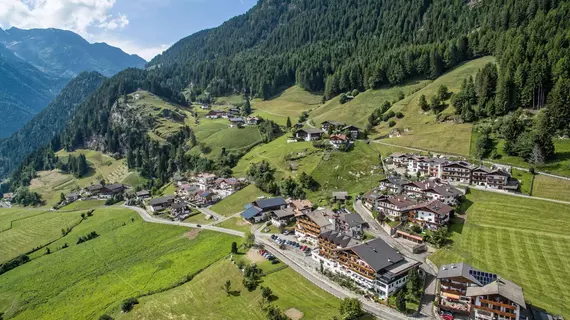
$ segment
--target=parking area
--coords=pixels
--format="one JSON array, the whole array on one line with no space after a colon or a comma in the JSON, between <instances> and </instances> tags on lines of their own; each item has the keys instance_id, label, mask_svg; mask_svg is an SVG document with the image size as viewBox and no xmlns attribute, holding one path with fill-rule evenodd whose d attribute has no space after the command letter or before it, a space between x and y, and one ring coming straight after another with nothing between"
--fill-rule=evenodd
<instances>
[{"instance_id":1,"label":"parking area","mask_svg":"<svg viewBox=\"0 0 570 320\"><path fill-rule=\"evenodd\" d=\"M300 243L296 240L294 236L288 235L290 236L276 235L271 235L270 239L283 249L295 251L306 256L311 255L312 248L305 244Z\"/></svg>"}]
</instances>

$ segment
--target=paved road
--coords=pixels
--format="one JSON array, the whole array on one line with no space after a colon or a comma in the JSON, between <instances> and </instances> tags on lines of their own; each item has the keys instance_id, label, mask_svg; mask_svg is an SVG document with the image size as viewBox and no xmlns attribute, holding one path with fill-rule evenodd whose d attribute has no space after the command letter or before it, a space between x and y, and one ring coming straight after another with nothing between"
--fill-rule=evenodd
<instances>
[{"instance_id":1,"label":"paved road","mask_svg":"<svg viewBox=\"0 0 570 320\"><path fill-rule=\"evenodd\" d=\"M208 208L203 208L197 207L196 209L202 213L206 215L209 215L214 217L217 221L222 220L224 220L226 217L213 211Z\"/></svg>"},{"instance_id":2,"label":"paved road","mask_svg":"<svg viewBox=\"0 0 570 320\"><path fill-rule=\"evenodd\" d=\"M363 297L351 292L331 281L316 271L316 264L312 265L298 259L293 258L283 250L277 248L270 240L263 236L256 236L256 241L261 244L283 262L317 286L333 295L342 299L347 297L352 298L356 298L361 301L363 309L369 313L380 319L387 320L403 320L418 319L422 318L427 319L433 319L428 316L422 316L414 318L408 317L389 307L375 303Z\"/></svg>"},{"instance_id":3,"label":"paved road","mask_svg":"<svg viewBox=\"0 0 570 320\"><path fill-rule=\"evenodd\" d=\"M383 142L378 140L372 140L373 143L381 144L387 146L400 148L420 152L428 152L437 153L446 156L456 156L465 157L465 155L453 154L447 154L432 150L409 147ZM524 171L528 172L530 170L527 168L520 167L507 164L497 163L486 160L481 161L487 164L503 166L509 166L518 170ZM561 176L540 171L535 172L539 174L551 177L570 181L570 177Z\"/></svg>"},{"instance_id":4,"label":"paved road","mask_svg":"<svg viewBox=\"0 0 570 320\"><path fill-rule=\"evenodd\" d=\"M143 220L148 222L155 223L172 225L183 226L193 228L200 228L206 230L214 231L228 234L236 236L243 237L244 233L239 231L223 228L218 227L210 225L203 225L199 227L197 224L187 223L163 219L151 216L147 211L139 207L132 206L128 206L124 205L123 207L127 208L136 212L140 215Z\"/></svg>"}]
</instances>

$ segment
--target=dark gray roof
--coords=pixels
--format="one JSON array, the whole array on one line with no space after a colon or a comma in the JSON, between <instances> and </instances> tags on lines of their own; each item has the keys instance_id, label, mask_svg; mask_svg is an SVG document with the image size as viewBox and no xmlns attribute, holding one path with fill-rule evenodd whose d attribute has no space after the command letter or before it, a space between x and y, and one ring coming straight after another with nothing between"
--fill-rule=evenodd
<instances>
[{"instance_id":1,"label":"dark gray roof","mask_svg":"<svg viewBox=\"0 0 570 320\"><path fill-rule=\"evenodd\" d=\"M241 118L237 117L235 118L230 118L229 121L232 122L243 122L245 121Z\"/></svg>"},{"instance_id":2,"label":"dark gray roof","mask_svg":"<svg viewBox=\"0 0 570 320\"><path fill-rule=\"evenodd\" d=\"M383 180L381 180L381 182L386 181L392 184L400 186L410 183L410 181L403 177L395 176L389 176L389 177Z\"/></svg>"},{"instance_id":3,"label":"dark gray roof","mask_svg":"<svg viewBox=\"0 0 570 320\"><path fill-rule=\"evenodd\" d=\"M404 260L405 258L380 238L378 238L351 248L356 254L377 272L378 272L392 265Z\"/></svg>"},{"instance_id":4,"label":"dark gray roof","mask_svg":"<svg viewBox=\"0 0 570 320\"><path fill-rule=\"evenodd\" d=\"M320 237L325 239L333 243L339 247L344 248L354 245L358 244L358 242L354 239L341 233L334 231L325 231L320 234Z\"/></svg>"},{"instance_id":5,"label":"dark gray roof","mask_svg":"<svg viewBox=\"0 0 570 320\"><path fill-rule=\"evenodd\" d=\"M102 189L103 187L104 186L98 184L96 185L91 185L86 188L90 191L94 191Z\"/></svg>"},{"instance_id":6,"label":"dark gray roof","mask_svg":"<svg viewBox=\"0 0 570 320\"><path fill-rule=\"evenodd\" d=\"M296 132L304 132L310 134L321 134L323 133L321 129L313 128L303 128L301 129L300 129Z\"/></svg>"},{"instance_id":7,"label":"dark gray roof","mask_svg":"<svg viewBox=\"0 0 570 320\"><path fill-rule=\"evenodd\" d=\"M117 190L125 188L126 187L122 184L108 184L110 185L105 185L105 188L111 191L117 191Z\"/></svg>"},{"instance_id":8,"label":"dark gray roof","mask_svg":"<svg viewBox=\"0 0 570 320\"><path fill-rule=\"evenodd\" d=\"M470 297L474 296L491 295L499 295L506 298L522 307L526 309L526 306L522 288L514 283L504 279L498 278L497 280L482 287L469 287L467 288L465 296Z\"/></svg>"},{"instance_id":9,"label":"dark gray roof","mask_svg":"<svg viewBox=\"0 0 570 320\"><path fill-rule=\"evenodd\" d=\"M287 202L281 197L276 197L278 198L263 199L255 201L253 204L262 209L264 209L281 206L283 205L287 205Z\"/></svg>"},{"instance_id":10,"label":"dark gray roof","mask_svg":"<svg viewBox=\"0 0 570 320\"><path fill-rule=\"evenodd\" d=\"M311 220L321 228L324 228L333 224L328 220L329 213L328 209L319 209L321 210L317 210L304 214Z\"/></svg>"},{"instance_id":11,"label":"dark gray roof","mask_svg":"<svg viewBox=\"0 0 570 320\"><path fill-rule=\"evenodd\" d=\"M459 263L449 264L440 266L437 277L437 279L445 279L449 278L462 277L469 280L474 283L481 286L484 285L480 281L473 276L471 271L479 271L465 263L461 262Z\"/></svg>"},{"instance_id":12,"label":"dark gray roof","mask_svg":"<svg viewBox=\"0 0 570 320\"><path fill-rule=\"evenodd\" d=\"M187 205L183 203L175 203L170 207L173 209L181 209L187 207Z\"/></svg>"},{"instance_id":13,"label":"dark gray roof","mask_svg":"<svg viewBox=\"0 0 570 320\"><path fill-rule=\"evenodd\" d=\"M325 121L321 123L323 124L327 123L332 125L335 126L343 126L344 124L344 123L336 121Z\"/></svg>"},{"instance_id":14,"label":"dark gray roof","mask_svg":"<svg viewBox=\"0 0 570 320\"><path fill-rule=\"evenodd\" d=\"M138 196L141 196L150 195L150 192L147 190L143 190L136 192L137 197Z\"/></svg>"},{"instance_id":15,"label":"dark gray roof","mask_svg":"<svg viewBox=\"0 0 570 320\"><path fill-rule=\"evenodd\" d=\"M148 202L151 206L163 204L173 201L175 197L174 195L170 195L172 196L167 196L159 198L152 199Z\"/></svg>"},{"instance_id":16,"label":"dark gray roof","mask_svg":"<svg viewBox=\"0 0 570 320\"><path fill-rule=\"evenodd\" d=\"M352 213L348 214L340 215L339 219L340 219L346 222L350 227L357 226L361 225L365 223L361 216L359 214L355 213Z\"/></svg>"}]
</instances>

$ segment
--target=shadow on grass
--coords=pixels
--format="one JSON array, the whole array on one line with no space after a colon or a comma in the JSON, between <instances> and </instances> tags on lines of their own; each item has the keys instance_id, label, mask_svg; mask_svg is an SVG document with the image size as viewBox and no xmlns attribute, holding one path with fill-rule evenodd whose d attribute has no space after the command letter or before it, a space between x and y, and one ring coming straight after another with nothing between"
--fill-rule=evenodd
<instances>
[{"instance_id":1,"label":"shadow on grass","mask_svg":"<svg viewBox=\"0 0 570 320\"><path fill-rule=\"evenodd\" d=\"M459 210L461 214L465 214L469 208L473 205L473 202L466 198L464 198L461 202L461 204Z\"/></svg>"},{"instance_id":2,"label":"shadow on grass","mask_svg":"<svg viewBox=\"0 0 570 320\"><path fill-rule=\"evenodd\" d=\"M232 296L239 296L241 295L241 291L237 290L231 290L233 291L229 291L228 294Z\"/></svg>"}]
</instances>

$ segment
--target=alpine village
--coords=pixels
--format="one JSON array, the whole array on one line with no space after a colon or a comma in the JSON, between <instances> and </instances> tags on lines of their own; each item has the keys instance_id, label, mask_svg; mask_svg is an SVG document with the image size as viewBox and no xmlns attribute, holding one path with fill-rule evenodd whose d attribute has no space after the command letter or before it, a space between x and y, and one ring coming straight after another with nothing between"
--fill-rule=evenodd
<instances>
[{"instance_id":1,"label":"alpine village","mask_svg":"<svg viewBox=\"0 0 570 320\"><path fill-rule=\"evenodd\" d=\"M0 81L0 128L0 319L381 319L570 320L570 133L570 0L434 0L430 1L342 0L259 0L248 10L213 28L188 35L149 61L105 44L97 49L74 32L55 29L0 29Z\"/></svg>"}]
</instances>

